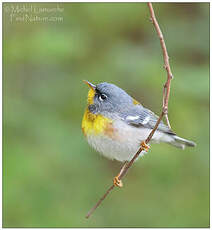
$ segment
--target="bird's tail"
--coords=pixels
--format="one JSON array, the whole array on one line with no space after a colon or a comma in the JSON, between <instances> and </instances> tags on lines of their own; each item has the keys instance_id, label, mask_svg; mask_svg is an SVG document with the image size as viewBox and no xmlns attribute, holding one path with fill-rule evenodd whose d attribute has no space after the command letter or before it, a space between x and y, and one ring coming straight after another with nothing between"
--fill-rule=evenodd
<instances>
[{"instance_id":1,"label":"bird's tail","mask_svg":"<svg viewBox=\"0 0 212 230\"><path fill-rule=\"evenodd\" d=\"M196 143L192 141L188 140L185 139L175 135L173 137L173 141L170 142L170 144L176 147L184 149L186 146L191 147L195 147L196 145Z\"/></svg>"}]
</instances>

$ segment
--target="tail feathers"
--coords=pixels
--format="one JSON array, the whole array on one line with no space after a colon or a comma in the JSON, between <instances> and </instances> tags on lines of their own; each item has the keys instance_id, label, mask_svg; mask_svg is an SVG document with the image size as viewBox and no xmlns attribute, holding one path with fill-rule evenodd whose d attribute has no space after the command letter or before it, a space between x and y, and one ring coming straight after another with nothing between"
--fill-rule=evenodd
<instances>
[{"instance_id":1,"label":"tail feathers","mask_svg":"<svg viewBox=\"0 0 212 230\"><path fill-rule=\"evenodd\" d=\"M187 140L178 136L173 136L173 140L174 139L170 144L171 144L176 147L184 149L186 146L191 147L195 147L196 145L196 143L192 141Z\"/></svg>"}]
</instances>

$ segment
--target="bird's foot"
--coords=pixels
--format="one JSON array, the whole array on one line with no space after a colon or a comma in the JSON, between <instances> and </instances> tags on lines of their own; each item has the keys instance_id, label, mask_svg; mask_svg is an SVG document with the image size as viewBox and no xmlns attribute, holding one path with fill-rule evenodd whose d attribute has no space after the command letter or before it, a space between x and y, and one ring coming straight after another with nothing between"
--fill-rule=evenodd
<instances>
[{"instance_id":1,"label":"bird's foot","mask_svg":"<svg viewBox=\"0 0 212 230\"><path fill-rule=\"evenodd\" d=\"M141 146L147 153L148 151L150 147L151 146L147 145L145 141L143 141L141 142Z\"/></svg>"},{"instance_id":2,"label":"bird's foot","mask_svg":"<svg viewBox=\"0 0 212 230\"><path fill-rule=\"evenodd\" d=\"M123 183L122 182L119 178L119 176L115 176L117 177L114 177L113 182L114 185L121 188L122 186L123 188Z\"/></svg>"}]
</instances>

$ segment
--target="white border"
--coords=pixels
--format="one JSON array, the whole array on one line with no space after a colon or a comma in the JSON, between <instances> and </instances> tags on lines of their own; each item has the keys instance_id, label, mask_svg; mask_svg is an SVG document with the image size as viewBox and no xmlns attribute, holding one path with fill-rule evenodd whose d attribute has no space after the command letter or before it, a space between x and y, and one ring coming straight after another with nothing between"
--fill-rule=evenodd
<instances>
[{"instance_id":1,"label":"white border","mask_svg":"<svg viewBox=\"0 0 212 230\"><path fill-rule=\"evenodd\" d=\"M31 0L25 1L17 0L15 1L2 1L0 2L1 6L0 13L0 17L2 20L2 11L3 3L18 3L39 2L43 2L43 3L47 2L51 3L58 2L56 3L75 2L109 2L119 2L132 3L141 2L145 3L150 1L128 1L124 0L120 1L121 0L114 1L110 0L100 1L91 1L87 0L81 1L82 0L76 1L64 0L60 2L61 1L55 0L49 0L43 1L35 0ZM171 1L157 0L153 0L150 2L163 3L176 3L180 2L187 3L199 3L197 2L205 3L209 3L212 1L199 1L183 0ZM1 122L0 131L1 138L0 139L0 147L2 151L2 132L3 128L2 115L2 102L3 104L2 97L2 92L1 90L0 96L1 105L0 108L0 118ZM2 204L2 168L0 171L0 199L0 204ZM2 54L2 26L3 21L0 25L0 33L1 43L0 50L2 56ZM212 95L210 92L210 121L211 119L212 115ZM2 90L2 62L1 60L0 64L1 74L0 83L0 87ZM0 210L0 225L2 228L2 207ZM212 19L210 16L210 30L211 32ZM17 228L20 229L35 229L33 228ZM0 161L1 167L2 165L2 158L1 156ZM210 199L210 208L212 204L212 199ZM210 223L212 223L212 218L210 214ZM56 229L54 228L40 228L43 229ZM210 134L210 142L211 144L212 137ZM212 66L212 62L210 58L210 66ZM210 81L210 89L212 85L212 81ZM212 127L211 121L210 123L210 131ZM211 169L210 172L210 179L212 178L211 175ZM141 229L145 229L149 230L149 228L143 228ZM168 228L159 228L162 229L170 229ZM210 184L210 192L211 190L211 182ZM185 229L187 230L187 228L179 228L181 229ZM211 45L210 47L210 54L211 52ZM211 164L211 157L210 159L210 166ZM56 228L59 229L65 229L63 228ZM77 228L70 228L73 229L79 229ZM210 12L211 10L211 4L210 6ZM12 229L17 229L15 228L9 228ZM199 228L202 229L206 229L204 228ZM211 70L210 68L210 72L211 74ZM89 229L93 229L93 228L89 228ZM99 229L97 228L95 228L95 229ZM115 228L110 228L113 229Z\"/></svg>"},{"instance_id":2,"label":"white border","mask_svg":"<svg viewBox=\"0 0 212 230\"><path fill-rule=\"evenodd\" d=\"M27 0L29 1L20 0L12 1L4 0L1 2L14 3L18 2L22 3L35 2L43 3L47 2L52 3L50 2L54 3L54 2L58 3L73 2L77 3L78 2L94 2L98 3L109 2L114 3L118 2L135 3L141 2L146 3L151 1L142 1L136 0L138 1L132 0L134 1L124 0L115 0L117 1L111 0L96 1L88 0L83 0L75 1L65 0L61 1L57 0L47 0L43 1L37 0ZM162 0L153 0L150 2L155 3L153 2L160 3L182 3L200 3L198 2L205 3L203 2L208 3L211 1L201 1L184 0L176 0L172 1Z\"/></svg>"}]
</instances>

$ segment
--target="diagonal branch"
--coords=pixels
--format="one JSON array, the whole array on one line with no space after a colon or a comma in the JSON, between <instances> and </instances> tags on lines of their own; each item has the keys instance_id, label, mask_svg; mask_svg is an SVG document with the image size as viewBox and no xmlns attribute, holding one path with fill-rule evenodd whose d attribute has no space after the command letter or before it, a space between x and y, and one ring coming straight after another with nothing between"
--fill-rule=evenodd
<instances>
[{"instance_id":1,"label":"diagonal branch","mask_svg":"<svg viewBox=\"0 0 212 230\"><path fill-rule=\"evenodd\" d=\"M147 138L144 142L144 145L141 145L137 152L131 160L131 161L127 163L126 168L125 166L123 170L121 170L118 178L120 181L126 174L128 170L132 165L142 151L145 151L145 144L148 144L153 136L159 125L163 117L165 116L168 127L171 128L168 117L168 104L170 92L170 86L171 80L173 77L169 63L169 58L164 39L158 23L154 13L154 10L151 3L147 3L148 5L151 17L151 20L157 32L159 38L163 54L164 64L164 68L166 69L167 73L167 80L163 88L163 104L162 111L157 121L157 122ZM115 186L113 183L106 192L96 204L88 213L85 218L89 218L91 215L107 196L114 188Z\"/></svg>"},{"instance_id":2,"label":"diagonal branch","mask_svg":"<svg viewBox=\"0 0 212 230\"><path fill-rule=\"evenodd\" d=\"M155 28L159 38L162 49L164 62L164 68L166 69L167 73L167 80L165 84L164 83L163 94L163 108L164 116L165 116L168 127L171 128L168 117L168 103L170 91L170 84L171 80L173 77L170 66L169 62L169 58L166 46L163 35L160 28L156 18L155 15L154 10L151 3L147 3L150 11L151 19L152 22Z\"/></svg>"}]
</instances>

